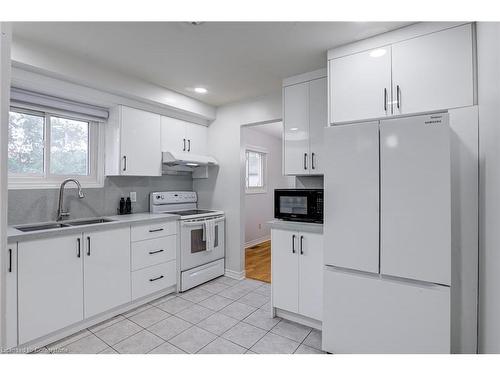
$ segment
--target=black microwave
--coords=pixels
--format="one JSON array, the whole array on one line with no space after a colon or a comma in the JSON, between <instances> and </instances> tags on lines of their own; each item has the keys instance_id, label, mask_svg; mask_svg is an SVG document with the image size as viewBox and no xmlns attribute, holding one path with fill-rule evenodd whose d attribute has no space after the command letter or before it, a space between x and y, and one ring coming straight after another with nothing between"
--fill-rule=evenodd
<instances>
[{"instance_id":1,"label":"black microwave","mask_svg":"<svg viewBox=\"0 0 500 375\"><path fill-rule=\"evenodd\" d=\"M284 220L308 222L323 223L323 189L275 189L274 196L274 213L275 218Z\"/></svg>"}]
</instances>

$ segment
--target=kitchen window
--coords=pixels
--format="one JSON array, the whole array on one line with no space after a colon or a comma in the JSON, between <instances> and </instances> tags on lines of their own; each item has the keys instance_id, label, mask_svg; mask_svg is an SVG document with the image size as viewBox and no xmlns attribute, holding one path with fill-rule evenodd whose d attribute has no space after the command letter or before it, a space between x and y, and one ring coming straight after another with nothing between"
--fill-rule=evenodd
<instances>
[{"instance_id":1,"label":"kitchen window","mask_svg":"<svg viewBox=\"0 0 500 375\"><path fill-rule=\"evenodd\" d=\"M261 193L266 193L266 182L267 178L266 173L266 166L267 156L266 152L249 149L246 150L246 194Z\"/></svg>"},{"instance_id":2,"label":"kitchen window","mask_svg":"<svg viewBox=\"0 0 500 375\"><path fill-rule=\"evenodd\" d=\"M84 119L19 108L12 107L9 113L8 157L9 188L43 188L58 187L63 180L70 177L77 178L85 187L102 187L103 175L103 170L100 166L99 147L100 140L98 123Z\"/></svg>"}]
</instances>

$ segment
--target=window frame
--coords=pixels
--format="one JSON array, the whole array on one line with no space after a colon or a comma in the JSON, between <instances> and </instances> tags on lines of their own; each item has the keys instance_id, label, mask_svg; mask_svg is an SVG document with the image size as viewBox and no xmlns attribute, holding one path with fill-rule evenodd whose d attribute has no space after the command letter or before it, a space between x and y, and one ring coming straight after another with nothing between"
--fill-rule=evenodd
<instances>
[{"instance_id":1,"label":"window frame","mask_svg":"<svg viewBox=\"0 0 500 375\"><path fill-rule=\"evenodd\" d=\"M102 123L70 115L52 112L49 110L35 110L12 105L8 111L44 117L44 133L43 174L12 174L8 172L8 189L36 189L59 188L62 181L68 178L74 178L78 180L84 188L99 188L104 186L104 132L102 128ZM57 175L50 172L51 117L56 117L85 122L89 123L88 134L88 165L90 174L86 176L78 175Z\"/></svg>"},{"instance_id":2,"label":"window frame","mask_svg":"<svg viewBox=\"0 0 500 375\"><path fill-rule=\"evenodd\" d=\"M268 151L260 147L254 146L246 146L245 149L245 194L263 194L267 193L267 189L268 179L267 172L268 168L267 167ZM249 152L261 154L262 156L262 187L248 187L248 154Z\"/></svg>"}]
</instances>

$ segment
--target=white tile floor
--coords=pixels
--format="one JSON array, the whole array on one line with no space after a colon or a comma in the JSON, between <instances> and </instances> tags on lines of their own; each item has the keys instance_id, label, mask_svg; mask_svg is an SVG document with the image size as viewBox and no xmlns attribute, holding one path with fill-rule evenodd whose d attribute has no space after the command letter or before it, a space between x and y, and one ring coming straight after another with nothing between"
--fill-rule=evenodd
<instances>
[{"instance_id":1,"label":"white tile floor","mask_svg":"<svg viewBox=\"0 0 500 375\"><path fill-rule=\"evenodd\" d=\"M276 353L291 354L321 354L321 332L283 319L270 317L270 285L259 281L248 279L238 281L224 276L184 293L169 295L112 318L105 322L75 334L41 349L38 353L90 353L109 354L124 353L180 354L184 353L227 354L259 353L264 354Z\"/></svg>"}]
</instances>

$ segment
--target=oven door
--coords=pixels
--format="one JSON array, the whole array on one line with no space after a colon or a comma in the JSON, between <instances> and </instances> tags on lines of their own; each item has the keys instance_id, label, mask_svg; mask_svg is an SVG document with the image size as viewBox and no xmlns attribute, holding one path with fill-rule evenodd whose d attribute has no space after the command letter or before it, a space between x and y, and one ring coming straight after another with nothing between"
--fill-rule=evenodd
<instances>
[{"instance_id":1,"label":"oven door","mask_svg":"<svg viewBox=\"0 0 500 375\"><path fill-rule=\"evenodd\" d=\"M213 245L210 251L210 246L207 246L205 227L206 218L181 221L181 271L183 271L223 258L225 253L225 247L224 243L225 237L225 217L215 218L214 227ZM209 248L207 252L207 247Z\"/></svg>"}]
</instances>

